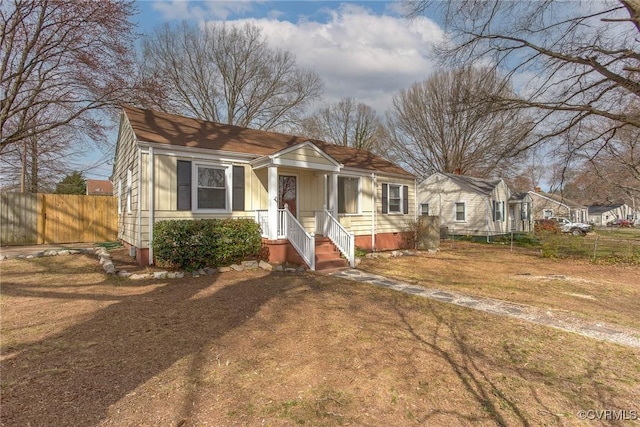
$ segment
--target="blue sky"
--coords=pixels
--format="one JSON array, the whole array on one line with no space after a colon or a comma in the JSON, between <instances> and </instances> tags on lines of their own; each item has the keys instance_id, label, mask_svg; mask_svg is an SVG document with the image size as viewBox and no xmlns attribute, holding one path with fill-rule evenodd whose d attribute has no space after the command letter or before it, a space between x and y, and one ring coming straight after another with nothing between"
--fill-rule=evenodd
<instances>
[{"instance_id":1,"label":"blue sky","mask_svg":"<svg viewBox=\"0 0 640 427\"><path fill-rule=\"evenodd\" d=\"M417 81L424 80L436 67L429 54L434 42L442 41L444 34L440 26L433 20L423 16L411 21L403 17L400 2L370 1L351 2L333 1L263 1L245 2L156 0L136 2L139 12L134 19L137 33L150 34L156 26L166 22L175 23L185 20L202 24L214 21L225 21L229 24L253 23L260 27L272 46L288 50L295 54L299 65L316 71L324 81L324 95L321 103L335 102L345 97L352 97L373 107L381 114L390 106L393 95ZM113 152L105 153L100 160L103 164L86 171L85 175L90 178L106 179L111 174ZM99 160L99 153L81 158L82 169ZM114 131L110 141L114 144L118 134Z\"/></svg>"}]
</instances>

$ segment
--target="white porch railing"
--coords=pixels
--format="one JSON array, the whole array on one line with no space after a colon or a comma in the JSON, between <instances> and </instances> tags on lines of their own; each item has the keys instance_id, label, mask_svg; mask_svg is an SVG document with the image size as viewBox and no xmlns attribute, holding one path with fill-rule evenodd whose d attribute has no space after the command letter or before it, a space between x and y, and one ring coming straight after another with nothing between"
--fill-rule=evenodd
<instances>
[{"instance_id":1,"label":"white porch railing","mask_svg":"<svg viewBox=\"0 0 640 427\"><path fill-rule=\"evenodd\" d=\"M283 229L283 236L287 238L292 245L297 251L308 265L311 270L315 270L315 238L309 234L288 209L286 205L284 209L279 209L279 227L282 223Z\"/></svg>"},{"instance_id":2,"label":"white porch railing","mask_svg":"<svg viewBox=\"0 0 640 427\"><path fill-rule=\"evenodd\" d=\"M347 259L351 267L355 268L355 238L354 234L347 231L336 218L334 218L328 210L324 209L321 211L316 211L316 234L322 234L330 239Z\"/></svg>"},{"instance_id":3,"label":"white porch railing","mask_svg":"<svg viewBox=\"0 0 640 427\"><path fill-rule=\"evenodd\" d=\"M267 238L270 236L270 228L268 214L268 210L256 210L255 213L256 217L255 218L256 222L260 225L262 232L262 237ZM285 225L285 220L284 209L278 209L277 238L284 238L286 237L284 233Z\"/></svg>"},{"instance_id":4,"label":"white porch railing","mask_svg":"<svg viewBox=\"0 0 640 427\"><path fill-rule=\"evenodd\" d=\"M262 237L268 238L270 229L269 228L268 214L268 210L257 210L255 211L256 219L255 217L256 222L260 225L262 234Z\"/></svg>"}]
</instances>

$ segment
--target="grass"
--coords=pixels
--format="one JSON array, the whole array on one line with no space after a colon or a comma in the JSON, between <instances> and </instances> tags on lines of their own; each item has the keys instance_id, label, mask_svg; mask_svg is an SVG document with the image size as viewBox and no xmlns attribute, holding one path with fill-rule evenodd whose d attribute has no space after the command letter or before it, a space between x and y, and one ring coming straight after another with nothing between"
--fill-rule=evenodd
<instances>
[{"instance_id":1,"label":"grass","mask_svg":"<svg viewBox=\"0 0 640 427\"><path fill-rule=\"evenodd\" d=\"M79 255L55 259L2 261L2 423L8 425L84 425L119 426L156 425L488 425L583 425L576 412L591 409L639 410L640 352L540 326L361 284L313 274L292 275L254 271L166 281L133 281L105 277L95 259ZM436 277L451 274L449 269L473 259L478 254L459 252L460 244L453 251L423 258L380 259L392 267L410 259L412 269L425 263ZM486 258L475 286L479 286L511 260L504 252ZM600 280L606 269L618 270L610 266L593 266L593 280ZM457 283L466 283L465 276L458 274Z\"/></svg>"},{"instance_id":2,"label":"grass","mask_svg":"<svg viewBox=\"0 0 640 427\"><path fill-rule=\"evenodd\" d=\"M585 319L607 322L640 330L637 302L640 298L640 285L637 280L640 270L637 266L626 264L619 265L595 264L588 259L541 257L537 251L518 248L511 251L509 247L465 242L444 242L441 252L437 256L423 255L424 262L418 262L411 257L390 260L380 259L366 260L360 265L361 269L393 277L428 287L451 290L482 297L488 297L564 311ZM577 236L570 236L579 239L585 238Z\"/></svg>"}]
</instances>

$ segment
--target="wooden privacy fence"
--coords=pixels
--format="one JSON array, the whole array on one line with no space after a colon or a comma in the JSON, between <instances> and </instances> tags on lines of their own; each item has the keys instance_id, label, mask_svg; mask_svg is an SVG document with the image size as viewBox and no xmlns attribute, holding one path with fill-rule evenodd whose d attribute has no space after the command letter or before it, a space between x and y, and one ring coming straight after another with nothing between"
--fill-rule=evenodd
<instances>
[{"instance_id":1,"label":"wooden privacy fence","mask_svg":"<svg viewBox=\"0 0 640 427\"><path fill-rule=\"evenodd\" d=\"M102 242L117 240L117 201L115 197L99 196L43 194L0 193L0 245L57 244L61 243Z\"/></svg>"}]
</instances>

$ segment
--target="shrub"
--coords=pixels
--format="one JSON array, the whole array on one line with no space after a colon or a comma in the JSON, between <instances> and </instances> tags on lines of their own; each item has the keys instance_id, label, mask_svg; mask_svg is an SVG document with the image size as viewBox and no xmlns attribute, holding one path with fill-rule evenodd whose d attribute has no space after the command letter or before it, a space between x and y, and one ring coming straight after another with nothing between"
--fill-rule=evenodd
<instances>
[{"instance_id":1,"label":"shrub","mask_svg":"<svg viewBox=\"0 0 640 427\"><path fill-rule=\"evenodd\" d=\"M159 264L190 270L194 270L208 266L222 266L231 264L245 259L258 258L262 255L261 250L262 244L260 228L256 222L250 219L203 219L201 220L177 220L161 221L155 224L152 246L154 251L154 256Z\"/></svg>"}]
</instances>

